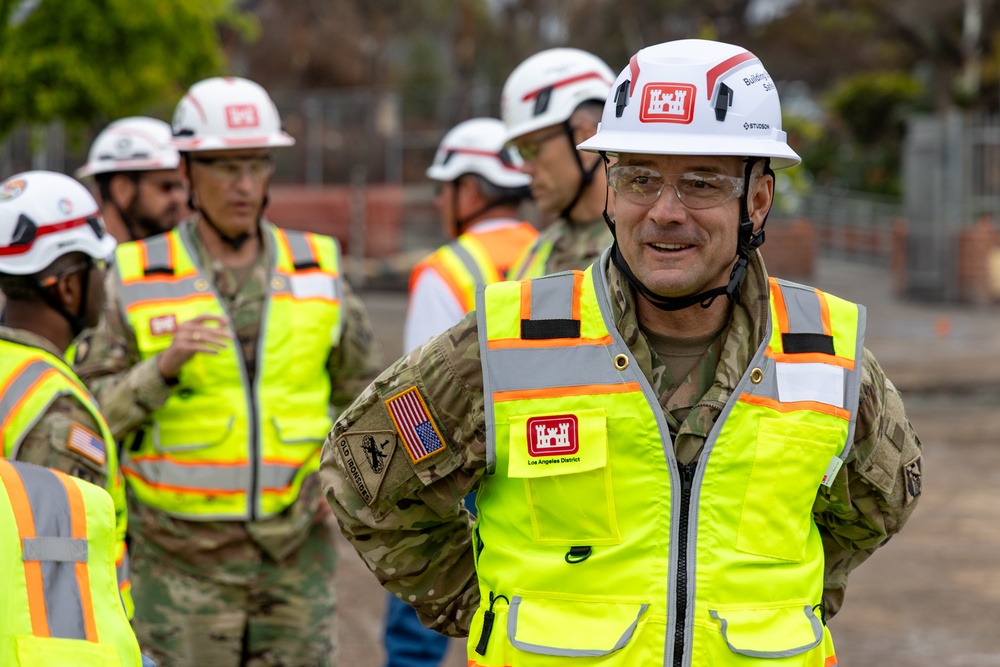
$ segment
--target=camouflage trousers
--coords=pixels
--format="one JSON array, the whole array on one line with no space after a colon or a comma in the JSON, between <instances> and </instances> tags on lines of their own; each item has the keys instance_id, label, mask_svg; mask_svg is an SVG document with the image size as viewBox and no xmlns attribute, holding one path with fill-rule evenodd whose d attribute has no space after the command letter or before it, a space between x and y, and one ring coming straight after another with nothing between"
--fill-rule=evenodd
<instances>
[{"instance_id":1,"label":"camouflage trousers","mask_svg":"<svg viewBox=\"0 0 1000 667\"><path fill-rule=\"evenodd\" d=\"M315 525L301 548L283 561L277 562L265 555L248 585L231 585L200 577L179 569L168 560L137 543L132 546L132 594L137 602L133 622L143 653L154 659L158 667L335 667L334 590L336 551L333 534L327 525Z\"/></svg>"}]
</instances>

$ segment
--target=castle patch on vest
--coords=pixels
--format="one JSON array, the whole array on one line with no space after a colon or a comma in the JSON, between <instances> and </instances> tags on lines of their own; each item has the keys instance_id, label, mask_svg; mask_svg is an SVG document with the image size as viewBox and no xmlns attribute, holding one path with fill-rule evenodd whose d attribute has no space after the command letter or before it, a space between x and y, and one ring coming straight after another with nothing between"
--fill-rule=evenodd
<instances>
[{"instance_id":1,"label":"castle patch on vest","mask_svg":"<svg viewBox=\"0 0 1000 667\"><path fill-rule=\"evenodd\" d=\"M526 423L528 448L529 454L533 457L537 457L576 454L579 450L579 433L577 416L570 414L554 416L529 418Z\"/></svg>"},{"instance_id":2,"label":"castle patch on vest","mask_svg":"<svg viewBox=\"0 0 1000 667\"><path fill-rule=\"evenodd\" d=\"M386 400L385 404L400 436L413 463L416 463L445 450L446 446L438 428L434 422L417 387L411 387Z\"/></svg>"},{"instance_id":3,"label":"castle patch on vest","mask_svg":"<svg viewBox=\"0 0 1000 667\"><path fill-rule=\"evenodd\" d=\"M157 336L175 333L178 327L175 314L167 314L151 318L149 322L150 332L151 336Z\"/></svg>"}]
</instances>

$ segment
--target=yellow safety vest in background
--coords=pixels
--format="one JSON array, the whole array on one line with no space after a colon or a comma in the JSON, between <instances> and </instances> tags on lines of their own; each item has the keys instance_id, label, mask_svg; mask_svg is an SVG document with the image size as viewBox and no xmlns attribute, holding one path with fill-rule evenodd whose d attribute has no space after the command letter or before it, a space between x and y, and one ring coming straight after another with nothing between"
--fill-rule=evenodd
<instances>
[{"instance_id":1,"label":"yellow safety vest in background","mask_svg":"<svg viewBox=\"0 0 1000 667\"><path fill-rule=\"evenodd\" d=\"M116 518L116 561L121 595L130 618L133 611L128 556L125 540L127 528L127 512L124 484L119 466L117 444L93 397L69 367L59 358L41 349L0 339L0 438L4 458L16 459L21 443L40 418L58 397L68 395L73 395L89 413L100 429L101 442L91 442L91 436L83 431L76 433L70 445L92 460L103 456L107 489L114 503Z\"/></svg>"},{"instance_id":2,"label":"yellow safety vest in background","mask_svg":"<svg viewBox=\"0 0 1000 667\"><path fill-rule=\"evenodd\" d=\"M507 279L513 281L541 277L546 273L545 267L554 247L554 243L550 241L541 241L537 240L523 252L507 273Z\"/></svg>"},{"instance_id":3,"label":"yellow safety vest in background","mask_svg":"<svg viewBox=\"0 0 1000 667\"><path fill-rule=\"evenodd\" d=\"M824 583L824 551L811 510L821 484L833 478L850 449L859 398L864 308L812 289L772 279L770 331L714 426L696 465L679 466L660 403L614 325L604 271L607 252L593 270L562 273L522 283L499 283L486 288L477 306L483 363L487 432L487 475L478 489L475 551L482 602L470 627L469 666L551 665L618 666L677 664L685 667L758 666L831 667L837 663L832 641L817 612Z\"/></svg>"},{"instance_id":4,"label":"yellow safety vest in background","mask_svg":"<svg viewBox=\"0 0 1000 667\"><path fill-rule=\"evenodd\" d=\"M341 329L339 254L335 239L315 234L285 231L265 222L263 232L269 234L276 254L260 328L255 381L250 385L239 341L233 339L215 355L197 354L183 366L170 398L124 443L123 472L140 501L170 515L192 520L249 520L278 514L296 500L304 478L318 469L321 446L331 426L329 401L331 392L327 363L332 349L339 344ZM120 306L135 335L141 357L146 360L167 349L179 324L204 314L227 318L226 310L215 288L194 260L189 237L194 227L184 225L162 236L119 245L116 252L120 290Z\"/></svg>"},{"instance_id":5,"label":"yellow safety vest in background","mask_svg":"<svg viewBox=\"0 0 1000 667\"><path fill-rule=\"evenodd\" d=\"M116 522L114 503L103 489L60 472L24 463L0 459L0 591L0 664L12 667L41 667L51 665L71 665L75 667L139 667L142 663L139 647L118 593L115 568Z\"/></svg>"},{"instance_id":6,"label":"yellow safety vest in background","mask_svg":"<svg viewBox=\"0 0 1000 667\"><path fill-rule=\"evenodd\" d=\"M411 294L419 275L428 268L433 268L447 285L456 300L466 313L474 309L477 286L502 281L510 266L537 236L538 232L530 223L521 222L484 230L470 230L439 249L417 264L412 272L409 285Z\"/></svg>"}]
</instances>

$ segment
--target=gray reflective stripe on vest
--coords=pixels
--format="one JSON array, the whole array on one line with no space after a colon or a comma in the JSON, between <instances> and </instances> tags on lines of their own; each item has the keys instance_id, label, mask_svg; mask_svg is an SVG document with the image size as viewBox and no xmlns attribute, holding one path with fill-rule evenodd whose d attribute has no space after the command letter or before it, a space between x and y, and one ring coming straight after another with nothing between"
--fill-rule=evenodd
<instances>
[{"instance_id":1,"label":"gray reflective stripe on vest","mask_svg":"<svg viewBox=\"0 0 1000 667\"><path fill-rule=\"evenodd\" d=\"M82 562L87 562L87 540L82 538L62 537L37 537L22 539L22 557L23 561Z\"/></svg>"},{"instance_id":2,"label":"gray reflective stripe on vest","mask_svg":"<svg viewBox=\"0 0 1000 667\"><path fill-rule=\"evenodd\" d=\"M299 466L268 463L264 463L260 469L260 481L262 489L275 490L284 490L291 484L295 476L301 468Z\"/></svg>"},{"instance_id":3,"label":"gray reflective stripe on vest","mask_svg":"<svg viewBox=\"0 0 1000 667\"><path fill-rule=\"evenodd\" d=\"M788 317L789 333L823 333L822 312L819 297L813 288L782 279L776 279L785 300L785 305Z\"/></svg>"},{"instance_id":4,"label":"gray reflective stripe on vest","mask_svg":"<svg viewBox=\"0 0 1000 667\"><path fill-rule=\"evenodd\" d=\"M200 465L193 463L178 465L166 459L156 460L127 461L129 466L149 483L175 486L204 492L217 491L231 492L245 491L250 487L250 464L237 466L229 465Z\"/></svg>"},{"instance_id":5,"label":"gray reflective stripe on vest","mask_svg":"<svg viewBox=\"0 0 1000 667\"><path fill-rule=\"evenodd\" d=\"M157 236L145 241L145 245L146 265L142 267L144 272L148 269L175 269L170 260L168 236L165 234L161 236Z\"/></svg>"},{"instance_id":6,"label":"gray reflective stripe on vest","mask_svg":"<svg viewBox=\"0 0 1000 667\"><path fill-rule=\"evenodd\" d=\"M45 603L51 637L74 639L86 639L85 621L83 616L82 599L76 574L76 562L68 560L45 560L41 562ZM17 466L16 469L24 484L34 520L35 535L44 538L72 538L72 517L66 489L56 475L48 469L31 466Z\"/></svg>"},{"instance_id":7,"label":"gray reflective stripe on vest","mask_svg":"<svg viewBox=\"0 0 1000 667\"><path fill-rule=\"evenodd\" d=\"M571 319L573 311L573 300L574 274L570 272L563 272L536 279L531 282L531 320Z\"/></svg>"},{"instance_id":8,"label":"gray reflective stripe on vest","mask_svg":"<svg viewBox=\"0 0 1000 667\"><path fill-rule=\"evenodd\" d=\"M464 267L472 277L476 286L482 285L486 283L486 279L482 272L480 267L469 251L458 239L449 244L449 248L453 251L462 263Z\"/></svg>"},{"instance_id":9,"label":"gray reflective stripe on vest","mask_svg":"<svg viewBox=\"0 0 1000 667\"><path fill-rule=\"evenodd\" d=\"M734 653L759 658L781 658L794 656L807 652L820 644L824 636L822 623L815 615L811 607L807 605L804 606L805 614L810 622L814 637L814 641L802 646L776 651L759 651L740 648L732 644L728 635L728 621L720 616L716 610L709 610L711 617L721 623L721 631L729 649Z\"/></svg>"},{"instance_id":10,"label":"gray reflective stripe on vest","mask_svg":"<svg viewBox=\"0 0 1000 667\"><path fill-rule=\"evenodd\" d=\"M34 383L38 381L46 371L55 368L50 364L40 359L29 363L13 381L8 384L0 397L0 423L6 422L8 418L13 418L12 412ZM46 410L39 410L29 425L24 429L15 442L6 443L0 439L0 454L5 449L9 454L9 458L16 459L21 442L26 435L30 432L36 422L44 415ZM55 400L58 395L52 397L50 403Z\"/></svg>"},{"instance_id":11,"label":"gray reflective stripe on vest","mask_svg":"<svg viewBox=\"0 0 1000 667\"><path fill-rule=\"evenodd\" d=\"M195 285L199 278L198 274L181 280L161 281L146 280L141 282L127 283L119 282L120 301L126 306L133 303L154 300L178 300L199 292Z\"/></svg>"},{"instance_id":12,"label":"gray reflective stripe on vest","mask_svg":"<svg viewBox=\"0 0 1000 667\"><path fill-rule=\"evenodd\" d=\"M623 648L629 641L634 633L638 621L649 606L648 604L642 604L636 617L633 621L625 630L614 646L609 649L580 649L560 648L529 643L516 640L516 633L519 608L523 599L522 596L513 596L508 614L507 625L508 640L517 649L535 654L568 657L593 657L607 655Z\"/></svg>"},{"instance_id":13,"label":"gray reflective stripe on vest","mask_svg":"<svg viewBox=\"0 0 1000 667\"><path fill-rule=\"evenodd\" d=\"M293 271L295 266L301 266L315 263L320 265L320 260L314 253L313 249L308 242L304 233L290 230L283 230L287 240L289 249L292 255ZM340 282L339 278L330 278L332 285L334 299L342 299ZM288 289L272 290L272 294L275 293L290 292Z\"/></svg>"}]
</instances>

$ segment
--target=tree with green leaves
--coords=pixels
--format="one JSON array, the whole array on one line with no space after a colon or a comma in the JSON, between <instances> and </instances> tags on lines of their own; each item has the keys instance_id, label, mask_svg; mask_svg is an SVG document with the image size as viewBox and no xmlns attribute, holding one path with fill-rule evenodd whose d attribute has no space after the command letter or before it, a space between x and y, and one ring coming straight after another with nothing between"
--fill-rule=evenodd
<instances>
[{"instance_id":1,"label":"tree with green leaves","mask_svg":"<svg viewBox=\"0 0 1000 667\"><path fill-rule=\"evenodd\" d=\"M118 117L156 111L165 116L190 83L222 71L225 61L219 38L219 29L250 36L256 27L252 17L236 9L234 0L90 0L86 2L67 2L60 0L0 0L0 138L18 124L37 126L60 118L71 128L109 121Z\"/></svg>"}]
</instances>

